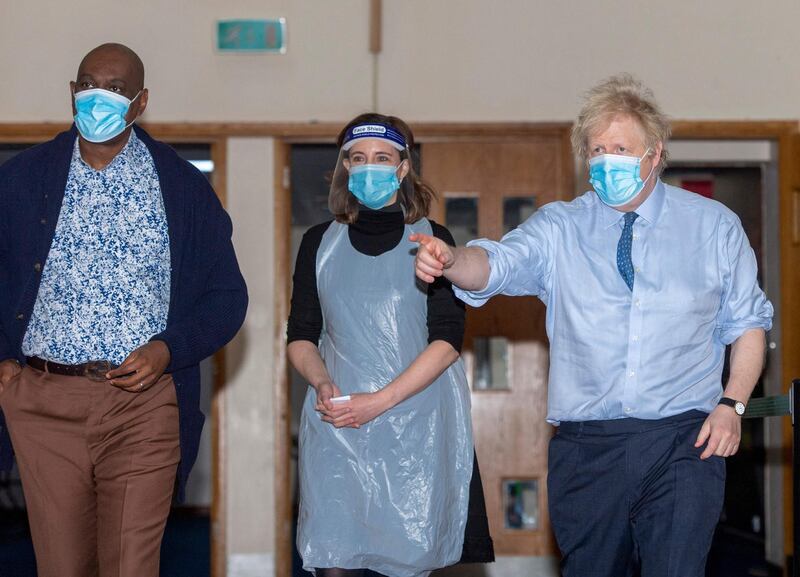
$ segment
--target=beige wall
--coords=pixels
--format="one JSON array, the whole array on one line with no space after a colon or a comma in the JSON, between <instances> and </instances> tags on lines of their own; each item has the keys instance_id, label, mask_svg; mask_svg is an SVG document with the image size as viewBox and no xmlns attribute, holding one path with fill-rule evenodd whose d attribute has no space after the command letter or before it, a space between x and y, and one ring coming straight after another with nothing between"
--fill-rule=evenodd
<instances>
[{"instance_id":1,"label":"beige wall","mask_svg":"<svg viewBox=\"0 0 800 577\"><path fill-rule=\"evenodd\" d=\"M147 121L205 121L337 120L356 114L369 106L372 62L367 50L367 13L365 0L338 0L334 2L303 0L140 0L135 2L114 0L28 0L22 1L3 0L0 21L0 42L4 89L0 91L0 122L69 120L69 80L73 80L81 57L91 48L106 41L122 42L137 51L146 65L146 84L151 92ZM268 18L287 17L289 50L286 55L216 54L215 21L227 18Z\"/></svg>"},{"instance_id":2,"label":"beige wall","mask_svg":"<svg viewBox=\"0 0 800 577\"><path fill-rule=\"evenodd\" d=\"M765 3L737 0L646 2L599 0L591 2L555 2L551 0L384 0L384 49L378 60L378 107L414 120L570 120L578 109L578 94L600 78L619 71L632 71L651 85L669 113L678 118L800 118L800 62L796 56L796 27L800 19L800 4L795 0L775 0ZM142 0L135 2L38 0L4 1L0 24L3 89L0 93L0 121L68 120L69 110L68 81L73 78L80 56L100 41L119 40L138 50L146 64L152 95L148 121L227 121L344 120L372 106L373 61L368 51L368 0ZM287 17L288 21L288 53L282 56L215 53L214 22L222 17Z\"/></svg>"},{"instance_id":3,"label":"beige wall","mask_svg":"<svg viewBox=\"0 0 800 577\"><path fill-rule=\"evenodd\" d=\"M496 2L403 0L385 2L386 26L384 52L381 56L380 102L383 107L418 120L572 120L579 107L578 95L601 78L626 70L640 76L655 92L666 111L674 117L690 119L800 118L800 64L795 46L800 5L796 0L772 0L766 3L743 0L679 0L655 2L596 0L589 2L534 0L505 0Z\"/></svg>"}]
</instances>

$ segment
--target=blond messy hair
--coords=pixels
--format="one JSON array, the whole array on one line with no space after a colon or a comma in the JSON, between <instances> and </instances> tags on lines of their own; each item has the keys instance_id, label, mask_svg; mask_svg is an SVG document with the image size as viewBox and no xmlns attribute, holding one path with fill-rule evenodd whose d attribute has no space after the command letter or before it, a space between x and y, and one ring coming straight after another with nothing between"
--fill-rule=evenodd
<instances>
[{"instance_id":1,"label":"blond messy hair","mask_svg":"<svg viewBox=\"0 0 800 577\"><path fill-rule=\"evenodd\" d=\"M576 156L584 162L589 159L588 142L590 136L609 124L616 116L626 116L634 120L643 130L645 137L645 145L655 151L658 142L662 142L661 162L658 168L659 173L665 168L668 155L667 144L671 131L669 120L655 101L653 92L630 74L620 74L606 79L589 90L585 96L585 102L573 127L571 135L571 142Z\"/></svg>"}]
</instances>

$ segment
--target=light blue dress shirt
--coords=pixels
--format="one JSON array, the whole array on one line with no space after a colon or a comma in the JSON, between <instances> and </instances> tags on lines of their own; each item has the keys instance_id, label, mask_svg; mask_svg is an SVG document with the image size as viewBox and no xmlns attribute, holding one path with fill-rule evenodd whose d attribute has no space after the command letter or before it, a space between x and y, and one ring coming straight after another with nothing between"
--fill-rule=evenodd
<instances>
[{"instance_id":1,"label":"light blue dress shirt","mask_svg":"<svg viewBox=\"0 0 800 577\"><path fill-rule=\"evenodd\" d=\"M108 360L118 365L134 350L165 329L169 307L171 266L168 227L158 176L153 159L144 143L132 132L124 148L103 170L95 170L82 160L76 138L63 202L31 318L22 345L23 354L61 363L78 364L95 360Z\"/></svg>"},{"instance_id":2,"label":"light blue dress shirt","mask_svg":"<svg viewBox=\"0 0 800 577\"><path fill-rule=\"evenodd\" d=\"M659 182L647 200L635 211L641 216L634 222L632 248L635 282L631 292L619 272L616 263L617 244L623 228L623 213L606 206L592 190L570 202L555 202L544 206L499 242L482 239L467 243L487 250L491 273L486 287L480 291L456 290L456 295L470 305L479 306L495 295L537 295L546 305L546 328L550 341L548 419L551 423L624 418L658 419L694 409L709 412L717 405L722 389L721 378L725 348L749 328L771 329L773 308L758 285L756 258L737 216L722 204L687 191Z\"/></svg>"}]
</instances>

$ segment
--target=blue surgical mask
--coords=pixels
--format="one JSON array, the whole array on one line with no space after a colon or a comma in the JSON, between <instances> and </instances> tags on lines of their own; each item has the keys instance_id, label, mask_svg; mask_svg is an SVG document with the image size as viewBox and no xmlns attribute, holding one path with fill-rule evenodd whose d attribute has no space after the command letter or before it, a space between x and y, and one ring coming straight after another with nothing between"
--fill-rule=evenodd
<instances>
[{"instance_id":1,"label":"blue surgical mask","mask_svg":"<svg viewBox=\"0 0 800 577\"><path fill-rule=\"evenodd\" d=\"M90 89L74 93L74 100L76 112L74 119L77 127L82 137L89 142L98 143L105 142L112 139L122 133L131 124L126 124L125 118L132 102L141 95L141 91L130 101L124 96L104 89Z\"/></svg>"},{"instance_id":2,"label":"blue surgical mask","mask_svg":"<svg viewBox=\"0 0 800 577\"><path fill-rule=\"evenodd\" d=\"M610 154L605 154L594 157L589 162L589 181L600 199L606 204L612 207L618 207L626 204L635 198L642 190L646 181L652 176L655 165L646 179L642 180L640 176L640 162L650 152L649 148L641 158Z\"/></svg>"},{"instance_id":3,"label":"blue surgical mask","mask_svg":"<svg viewBox=\"0 0 800 577\"><path fill-rule=\"evenodd\" d=\"M366 164L351 167L349 171L349 178L348 187L352 194L363 204L369 208L375 210L383 207L392 196L399 188L400 183L397 174L398 166Z\"/></svg>"}]
</instances>

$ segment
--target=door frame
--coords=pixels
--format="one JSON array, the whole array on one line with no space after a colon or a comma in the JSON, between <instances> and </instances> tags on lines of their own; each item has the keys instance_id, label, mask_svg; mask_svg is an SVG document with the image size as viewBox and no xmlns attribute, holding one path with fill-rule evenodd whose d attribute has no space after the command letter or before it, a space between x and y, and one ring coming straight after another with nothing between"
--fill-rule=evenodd
<instances>
[{"instance_id":1,"label":"door frame","mask_svg":"<svg viewBox=\"0 0 800 577\"><path fill-rule=\"evenodd\" d=\"M289 373L285 358L285 321L289 312L291 276L291 188L285 175L290 171L290 145L301 143L332 144L344 123L330 126L324 133L287 135L277 141L275 147L275 204L276 216L275 231L276 271L275 280L276 360L275 385L276 419L276 493L275 530L276 534L275 575L291 575L292 516L290 462L291 437L290 424ZM560 152L563 166L569 174L565 177L565 187L571 195L574 186L572 177L574 177L572 153L568 145L571 123L411 123L416 143L422 145L432 142L452 142L461 140L516 141L543 137L562 136L565 144Z\"/></svg>"},{"instance_id":2,"label":"door frame","mask_svg":"<svg viewBox=\"0 0 800 577\"><path fill-rule=\"evenodd\" d=\"M719 121L677 121L672 124L672 138L684 140L766 140L777 146L778 179L779 265L781 363L777 372L783 395L788 392L792 379L800 377L800 301L790 297L800 283L800 270L795 264L800 261L800 240L797 233L800 223L800 150L797 143L800 126L797 121L747 121L741 122ZM787 560L792 554L793 530L793 477L791 463L792 427L789 419L783 419L782 436L783 472L782 481L783 519L783 544L784 556Z\"/></svg>"},{"instance_id":3,"label":"door frame","mask_svg":"<svg viewBox=\"0 0 800 577\"><path fill-rule=\"evenodd\" d=\"M793 264L800 255L800 250L792 240L792 233L800 218L793 211L800 210L793 202L792 175L800 172L800 157L792 158L791 138L798 134L800 126L797 121L719 121L677 120L672 122L672 138L686 140L765 140L775 143L778 148L779 189L781 318L783 351L780 378L786 392L792 376L800 376L800 347L789 347L790 343L800 343L800 302L792 304L789 298L791 288L800 285L800 272L793 271ZM280 418L276 419L276 457L280 482L276 483L276 504L288 504L280 510L276 510L276 575L289 575L291 568L291 510L288 471L290 442L287 368L284 361L281 374L276 374L276 408ZM491 138L524 138L549 131L558 132L571 127L571 123L420 123L412 125L418 144L434 141ZM281 326L276 342L283 340L283 320L288 314L291 271L289 238L291 193L288 187L276 187L276 211L284 220L284 226L276 228L275 245L281 269L276 270L276 298L282 302L276 305L276 318ZM343 124L330 125L314 134L304 129L293 135L290 130L280 138L281 146L287 149L296 142L331 143ZM784 548L788 556L791 552L792 534L791 492L784 491ZM276 173L281 173L289 167L287 150L276 151ZM791 424L786 420L784 428L783 447L790 447L792 436ZM784 487L792 487L790 460L784 466ZM568 148L562 153L571 160L572 152ZM280 352L285 359L285 342ZM283 213L278 210L279 205L283 207Z\"/></svg>"},{"instance_id":4,"label":"door frame","mask_svg":"<svg viewBox=\"0 0 800 577\"><path fill-rule=\"evenodd\" d=\"M301 142L332 143L344 123L146 123L142 125L154 136L163 141L209 142L215 166L214 186L224 205L227 178L226 165L227 139L231 137L271 137L275 139L275 199L276 217L274 248L276 258L275 281L275 310L276 362L273 378L275 410L275 475L275 570L277 575L288 575L291 567L291 510L288 472L287 468L290 446L288 411L288 380L283 333L289 306L290 274L290 237L291 200L289 183L284 176L289 161L288 152L291 144ZM800 283L800 240L796 238L800 224L800 156L796 141L800 132L797 120L729 121L677 120L672 123L673 137L677 139L728 140L770 140L778 146L779 191L781 316L783 349L780 377L786 391L792 378L800 376L800 299L791 299L790 295ZM220 369L215 376L215 392L212 408L213 421L212 442L214 475L212 511L211 549L213 577L226 577L226 529L229 522L224 500L226 484L225 471L226 443L223 424L225 395L220 393L225 381L223 350L216 359ZM412 125L419 143L427 141L497 137L528 137L548 131L562 131L572 123L419 123ZM69 127L68 123L0 123L0 143L44 142ZM784 550L790 555L792 539L792 493L784 490ZM784 475L784 488L793 486L788 448L792 438L791 424L785 420L783 442L787 458ZM571 151L567 149L563 153L571 158Z\"/></svg>"}]
</instances>

